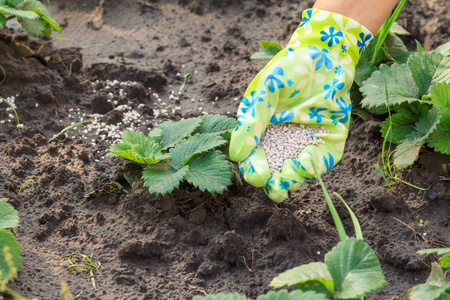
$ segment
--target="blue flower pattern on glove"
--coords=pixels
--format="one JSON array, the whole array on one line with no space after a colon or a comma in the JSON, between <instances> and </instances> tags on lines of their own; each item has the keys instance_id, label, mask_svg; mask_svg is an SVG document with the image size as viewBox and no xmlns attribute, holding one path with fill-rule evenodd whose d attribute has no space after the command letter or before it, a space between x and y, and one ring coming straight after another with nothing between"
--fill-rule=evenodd
<instances>
[{"instance_id":1,"label":"blue flower pattern on glove","mask_svg":"<svg viewBox=\"0 0 450 300\"><path fill-rule=\"evenodd\" d=\"M294 97L298 94L300 93L300 89L297 89L293 92L292 93L289 97L289 99L293 98Z\"/></svg>"},{"instance_id":2,"label":"blue flower pattern on glove","mask_svg":"<svg viewBox=\"0 0 450 300\"><path fill-rule=\"evenodd\" d=\"M299 27L302 27L307 24L310 20L311 19L313 10L311 9L310 9L306 11L307 16L304 16L301 21Z\"/></svg>"},{"instance_id":3,"label":"blue flower pattern on glove","mask_svg":"<svg viewBox=\"0 0 450 300\"><path fill-rule=\"evenodd\" d=\"M364 33L362 32L359 34L360 40L357 41L357 45L359 48L359 54L362 55L362 54L366 49L368 44L366 43L371 40L372 36L372 34L364 35Z\"/></svg>"},{"instance_id":4,"label":"blue flower pattern on glove","mask_svg":"<svg viewBox=\"0 0 450 300\"><path fill-rule=\"evenodd\" d=\"M324 91L326 91L325 98L326 99L328 100L330 97L330 95L333 100L337 91L338 90L342 90L345 84L344 82L339 82L339 80L337 79L333 79L333 83L331 85L327 84L324 87Z\"/></svg>"},{"instance_id":5,"label":"blue flower pattern on glove","mask_svg":"<svg viewBox=\"0 0 450 300\"><path fill-rule=\"evenodd\" d=\"M315 70L317 71L323 64L329 70L333 69L333 64L331 60L332 57L329 54L328 50L326 49L319 50L317 47L313 46L308 46L309 49L314 50L309 55L312 60L313 60L318 57L320 57L320 59L316 61Z\"/></svg>"},{"instance_id":6,"label":"blue flower pattern on glove","mask_svg":"<svg viewBox=\"0 0 450 300\"><path fill-rule=\"evenodd\" d=\"M242 121L247 119L244 115L240 114L237 117L237 125L234 131L240 130L238 129L245 123Z\"/></svg>"},{"instance_id":7,"label":"blue flower pattern on glove","mask_svg":"<svg viewBox=\"0 0 450 300\"><path fill-rule=\"evenodd\" d=\"M276 67L267 77L264 82L265 85L269 80L268 90L272 93L275 91L275 83L278 89L283 88L284 88L284 82L279 79L275 76L284 76L284 72L282 68L280 67Z\"/></svg>"},{"instance_id":8,"label":"blue flower pattern on glove","mask_svg":"<svg viewBox=\"0 0 450 300\"><path fill-rule=\"evenodd\" d=\"M266 194L269 194L269 185L273 185L275 182L274 178L273 180L273 175L271 175L267 182L266 187L265 185L265 190Z\"/></svg>"},{"instance_id":9,"label":"blue flower pattern on glove","mask_svg":"<svg viewBox=\"0 0 450 300\"><path fill-rule=\"evenodd\" d=\"M244 162L245 165L246 163L249 167L247 173L254 173L255 171L255 169L250 158L247 158ZM252 153L253 155L253 152Z\"/></svg>"},{"instance_id":10,"label":"blue flower pattern on glove","mask_svg":"<svg viewBox=\"0 0 450 300\"><path fill-rule=\"evenodd\" d=\"M333 116L331 116L331 120L335 121L332 123L336 122L335 125L337 124L337 121L344 124L348 122L351 112L352 108L352 104L347 104L344 99L341 96L340 99L336 99L336 103L337 103L340 109L341 110L335 111L330 111L330 113L334 115Z\"/></svg>"},{"instance_id":11,"label":"blue flower pattern on glove","mask_svg":"<svg viewBox=\"0 0 450 300\"><path fill-rule=\"evenodd\" d=\"M344 74L344 70L342 66L340 65L338 65L335 69L335 73L336 75L341 76Z\"/></svg>"},{"instance_id":12,"label":"blue flower pattern on glove","mask_svg":"<svg viewBox=\"0 0 450 300\"><path fill-rule=\"evenodd\" d=\"M325 165L327 169L328 172L334 164L334 159L332 155L328 151L328 159L324 156L323 155L323 160Z\"/></svg>"},{"instance_id":13,"label":"blue flower pattern on glove","mask_svg":"<svg viewBox=\"0 0 450 300\"><path fill-rule=\"evenodd\" d=\"M250 99L244 96L241 102L242 103L244 107L241 108L241 113L245 114L250 110L252 118L253 117L255 117L255 114L257 102L262 102L265 100L261 97L266 94L266 90L261 90L257 95L256 91L251 92L251 99Z\"/></svg>"},{"instance_id":14,"label":"blue flower pattern on glove","mask_svg":"<svg viewBox=\"0 0 450 300\"><path fill-rule=\"evenodd\" d=\"M326 42L329 38L328 45L328 47L332 47L333 43L338 44L339 44L340 40L343 36L343 33L339 31L338 31L333 27L329 27L329 32L323 31L320 32L321 36L322 34L321 40L322 42Z\"/></svg>"},{"instance_id":15,"label":"blue flower pattern on glove","mask_svg":"<svg viewBox=\"0 0 450 300\"><path fill-rule=\"evenodd\" d=\"M278 119L276 115L272 116L271 120L269 121L273 124L276 124L291 121L294 117L294 113L292 112L284 111L282 112L281 112Z\"/></svg>"},{"instance_id":16,"label":"blue flower pattern on glove","mask_svg":"<svg viewBox=\"0 0 450 300\"><path fill-rule=\"evenodd\" d=\"M316 122L319 123L321 123L323 117L324 119L325 115L321 115L320 112L328 110L326 108L322 108L312 107L313 108L309 108L309 110L311 113L309 115L310 119L312 119L317 118Z\"/></svg>"},{"instance_id":17,"label":"blue flower pattern on glove","mask_svg":"<svg viewBox=\"0 0 450 300\"><path fill-rule=\"evenodd\" d=\"M287 188L287 186L286 186L284 181L281 180L279 184L279 185L281 189L282 190L286 190ZM287 182L286 183L289 185Z\"/></svg>"},{"instance_id":18,"label":"blue flower pattern on glove","mask_svg":"<svg viewBox=\"0 0 450 300\"><path fill-rule=\"evenodd\" d=\"M291 57L289 56L296 50L294 49L289 47L286 52L285 56L287 57Z\"/></svg>"}]
</instances>

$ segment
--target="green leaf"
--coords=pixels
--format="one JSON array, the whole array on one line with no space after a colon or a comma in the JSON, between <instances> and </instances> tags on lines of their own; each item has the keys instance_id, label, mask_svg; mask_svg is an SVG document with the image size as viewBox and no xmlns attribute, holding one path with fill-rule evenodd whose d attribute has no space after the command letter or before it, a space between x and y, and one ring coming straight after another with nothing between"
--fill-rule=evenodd
<instances>
[{"instance_id":1,"label":"green leaf","mask_svg":"<svg viewBox=\"0 0 450 300\"><path fill-rule=\"evenodd\" d=\"M446 109L450 109L450 83L438 83L431 88L431 92L432 104L438 108L441 112L442 114Z\"/></svg>"},{"instance_id":2,"label":"green leaf","mask_svg":"<svg viewBox=\"0 0 450 300\"><path fill-rule=\"evenodd\" d=\"M161 151L161 146L156 142L147 137L143 133L127 130L122 134L122 143L116 144L110 147L109 151L117 155L136 162L149 165L154 164L167 159L170 157L170 154L166 154Z\"/></svg>"},{"instance_id":3,"label":"green leaf","mask_svg":"<svg viewBox=\"0 0 450 300\"><path fill-rule=\"evenodd\" d=\"M143 182L142 177L142 171L140 170L133 170L125 173L123 175L126 181L127 181L131 188L131 193L137 193L142 191L146 189L142 186Z\"/></svg>"},{"instance_id":4,"label":"green leaf","mask_svg":"<svg viewBox=\"0 0 450 300\"><path fill-rule=\"evenodd\" d=\"M417 159L419 155L420 150L424 143L422 136L416 132L408 136L411 138L401 141L398 145L394 154L394 163L399 169L403 169L408 167L414 163Z\"/></svg>"},{"instance_id":5,"label":"green leaf","mask_svg":"<svg viewBox=\"0 0 450 300\"><path fill-rule=\"evenodd\" d=\"M193 297L192 300L247 300L247 298L243 295L237 294L239 293L227 294L220 293L216 295L198 296L198 295Z\"/></svg>"},{"instance_id":6,"label":"green leaf","mask_svg":"<svg viewBox=\"0 0 450 300\"><path fill-rule=\"evenodd\" d=\"M12 278L16 277L19 266L22 261L21 255L23 252L20 248L19 244L13 236L12 233L2 230L0 230L0 279L7 281ZM9 246L9 254L12 255L12 263L15 270L11 270L5 257L4 248Z\"/></svg>"},{"instance_id":7,"label":"green leaf","mask_svg":"<svg viewBox=\"0 0 450 300\"><path fill-rule=\"evenodd\" d=\"M0 199L0 230L5 229L14 228L18 226L19 220L18 213L11 204L7 203L7 198L2 198L4 199Z\"/></svg>"},{"instance_id":8,"label":"green leaf","mask_svg":"<svg viewBox=\"0 0 450 300\"><path fill-rule=\"evenodd\" d=\"M41 19L28 19L18 18L19 23L21 23L24 28L25 29L31 34L35 35L39 35L43 33L45 29L45 22Z\"/></svg>"},{"instance_id":9,"label":"green leaf","mask_svg":"<svg viewBox=\"0 0 450 300\"><path fill-rule=\"evenodd\" d=\"M167 153L163 153L161 150L161 146L157 143L155 141L149 140L144 140L146 141L142 144L144 145L134 145L132 149L137 157L142 159L145 163L149 165L158 163L159 162L168 159L171 155Z\"/></svg>"},{"instance_id":10,"label":"green leaf","mask_svg":"<svg viewBox=\"0 0 450 300\"><path fill-rule=\"evenodd\" d=\"M326 286L324 282L321 280L309 280L311 281L306 281L301 283L297 285L297 289L303 291L313 291L319 294L322 294L326 296L326 299L333 299L334 297L334 288L333 283L331 280L331 285Z\"/></svg>"},{"instance_id":11,"label":"green leaf","mask_svg":"<svg viewBox=\"0 0 450 300\"><path fill-rule=\"evenodd\" d=\"M361 89L365 97L362 101L362 105L370 110L373 108L386 108L387 102L385 91L385 83L387 84L389 99L389 103L391 106L403 103L409 103L419 101L419 92L411 76L411 73L406 65L402 65L395 63L390 67L384 64L380 66L380 70L373 72L370 78L363 82Z\"/></svg>"},{"instance_id":12,"label":"green leaf","mask_svg":"<svg viewBox=\"0 0 450 300\"><path fill-rule=\"evenodd\" d=\"M383 46L385 51L392 57L395 62L403 64L406 63L411 54L403 42L397 35L390 33L387 36Z\"/></svg>"},{"instance_id":13,"label":"green leaf","mask_svg":"<svg viewBox=\"0 0 450 300\"><path fill-rule=\"evenodd\" d=\"M170 120L168 120L163 122L159 124L158 124L156 128L158 128L162 130L166 128L171 126L177 122Z\"/></svg>"},{"instance_id":14,"label":"green leaf","mask_svg":"<svg viewBox=\"0 0 450 300\"><path fill-rule=\"evenodd\" d=\"M336 296L340 299L356 298L368 293L381 289L387 283L381 269L380 263L376 255L366 242L358 239L351 238L340 242L325 256L325 263L334 281L338 293Z\"/></svg>"},{"instance_id":15,"label":"green leaf","mask_svg":"<svg viewBox=\"0 0 450 300\"><path fill-rule=\"evenodd\" d=\"M359 87L363 86L363 82L369 78L373 72L377 70L377 68L372 65L371 61L368 60L360 59L355 69L355 81Z\"/></svg>"},{"instance_id":16,"label":"green leaf","mask_svg":"<svg viewBox=\"0 0 450 300\"><path fill-rule=\"evenodd\" d=\"M432 80L431 85L432 86L438 83L449 83L450 81L450 57L446 55L441 61L434 75Z\"/></svg>"},{"instance_id":17,"label":"green leaf","mask_svg":"<svg viewBox=\"0 0 450 300\"><path fill-rule=\"evenodd\" d=\"M264 295L260 295L257 299L258 300L326 300L328 299L325 295L316 293L317 292L311 291L304 291L296 290L289 292L286 290L281 290L279 291L271 291L268 293Z\"/></svg>"},{"instance_id":18,"label":"green leaf","mask_svg":"<svg viewBox=\"0 0 450 300\"><path fill-rule=\"evenodd\" d=\"M17 5L25 1L23 0L6 0L5 3L9 5Z\"/></svg>"},{"instance_id":19,"label":"green leaf","mask_svg":"<svg viewBox=\"0 0 450 300\"><path fill-rule=\"evenodd\" d=\"M410 33L400 25L396 22L394 22L389 30L390 32L395 34L398 35L410 35Z\"/></svg>"},{"instance_id":20,"label":"green leaf","mask_svg":"<svg viewBox=\"0 0 450 300\"><path fill-rule=\"evenodd\" d=\"M63 32L60 26L55 20L50 17L45 16L41 16L42 19L48 24L52 27L55 28L53 29L59 33Z\"/></svg>"},{"instance_id":21,"label":"green leaf","mask_svg":"<svg viewBox=\"0 0 450 300\"><path fill-rule=\"evenodd\" d=\"M429 146L434 148L435 150L446 154L450 154L450 83L438 83L431 88L431 92L432 102L434 106L438 108L440 113L441 117L440 121L436 129L430 136L427 141Z\"/></svg>"},{"instance_id":22,"label":"green leaf","mask_svg":"<svg viewBox=\"0 0 450 300\"><path fill-rule=\"evenodd\" d=\"M439 260L441 267L446 268L450 267L450 254L446 254L448 255L445 255L439 259Z\"/></svg>"},{"instance_id":23,"label":"green leaf","mask_svg":"<svg viewBox=\"0 0 450 300\"><path fill-rule=\"evenodd\" d=\"M449 56L450 54L450 41L437 47L434 51L435 52L439 53L445 56Z\"/></svg>"},{"instance_id":24,"label":"green leaf","mask_svg":"<svg viewBox=\"0 0 450 300\"><path fill-rule=\"evenodd\" d=\"M177 188L186 175L190 167L186 166L178 170L170 167L165 169L147 168L144 169L142 178L144 179L144 186L149 188L149 192L152 193L166 194L172 192L176 188Z\"/></svg>"},{"instance_id":25,"label":"green leaf","mask_svg":"<svg viewBox=\"0 0 450 300\"><path fill-rule=\"evenodd\" d=\"M438 298L435 300L450 300L450 295L448 294L444 294L442 295Z\"/></svg>"},{"instance_id":26,"label":"green leaf","mask_svg":"<svg viewBox=\"0 0 450 300\"><path fill-rule=\"evenodd\" d=\"M161 146L163 150L173 147L200 127L201 123L201 118L191 118L187 119L181 120L175 123L168 124L163 129L161 135Z\"/></svg>"},{"instance_id":27,"label":"green leaf","mask_svg":"<svg viewBox=\"0 0 450 300\"><path fill-rule=\"evenodd\" d=\"M0 28L3 28L6 24L6 19L4 15L0 13Z\"/></svg>"},{"instance_id":28,"label":"green leaf","mask_svg":"<svg viewBox=\"0 0 450 300\"><path fill-rule=\"evenodd\" d=\"M41 16L41 19L53 27L57 32L61 33L61 29L58 23L53 19L52 19L50 14L47 9L40 1L34 0L26 0L22 7L23 10L35 12Z\"/></svg>"},{"instance_id":29,"label":"green leaf","mask_svg":"<svg viewBox=\"0 0 450 300\"><path fill-rule=\"evenodd\" d=\"M433 300L437 298L441 295L446 292L446 290L450 289L450 283L447 279L443 272L441 267L436 263L432 263L432 270L430 275L425 284L421 284L409 290L408 294L408 298L412 300Z\"/></svg>"},{"instance_id":30,"label":"green leaf","mask_svg":"<svg viewBox=\"0 0 450 300\"><path fill-rule=\"evenodd\" d=\"M280 274L271 281L270 286L274 288L279 288L285 286L295 285L306 281L313 280L320 280L326 283L328 287L331 283L331 291L333 291L333 280L329 271L325 263L321 262L314 262L291 269L284 272Z\"/></svg>"},{"instance_id":31,"label":"green leaf","mask_svg":"<svg viewBox=\"0 0 450 300\"><path fill-rule=\"evenodd\" d=\"M430 249L426 249L417 251L418 254L423 255L434 254L441 255L445 254L450 253L450 248L434 248Z\"/></svg>"},{"instance_id":32,"label":"green leaf","mask_svg":"<svg viewBox=\"0 0 450 300\"><path fill-rule=\"evenodd\" d=\"M280 51L279 49L275 48L263 48L252 54L250 57L251 60L262 59L271 59L277 55Z\"/></svg>"},{"instance_id":33,"label":"green leaf","mask_svg":"<svg viewBox=\"0 0 450 300\"><path fill-rule=\"evenodd\" d=\"M418 53L422 53L426 52L422 45L421 44L418 40L415 40L416 44L416 48Z\"/></svg>"},{"instance_id":34,"label":"green leaf","mask_svg":"<svg viewBox=\"0 0 450 300\"><path fill-rule=\"evenodd\" d=\"M9 7L2 5L0 5L0 12L4 12L2 13L7 14L14 16L18 18L27 19L38 19L39 17L39 15L34 12L29 11L25 11Z\"/></svg>"},{"instance_id":35,"label":"green leaf","mask_svg":"<svg viewBox=\"0 0 450 300\"><path fill-rule=\"evenodd\" d=\"M228 188L227 186L231 185L231 180L232 174L230 165L225 156L220 151L216 150L195 156L186 164L189 166L189 171L186 177L187 181L202 191L206 190L211 193L221 193Z\"/></svg>"},{"instance_id":36,"label":"green leaf","mask_svg":"<svg viewBox=\"0 0 450 300\"><path fill-rule=\"evenodd\" d=\"M441 287L444 286L449 283L442 269L437 263L433 263L432 266L432 270L430 275L426 282L426 284L429 284L437 287Z\"/></svg>"},{"instance_id":37,"label":"green leaf","mask_svg":"<svg viewBox=\"0 0 450 300\"><path fill-rule=\"evenodd\" d=\"M209 151L219 146L223 145L228 142L221 137L213 135L205 134L197 134L183 141L170 150L172 161L172 165L177 169L178 169L187 164L194 155Z\"/></svg>"},{"instance_id":38,"label":"green leaf","mask_svg":"<svg viewBox=\"0 0 450 300\"><path fill-rule=\"evenodd\" d=\"M422 117L426 115L429 110L429 106L425 104L417 102L413 102L413 103L401 105L396 108L397 113L391 115L391 123L389 120L389 116L381 125L381 131L383 134L383 138L387 138L389 142L398 143L406 138L407 135L411 134L414 130L415 123ZM392 126L389 136L387 137L386 133L391 124Z\"/></svg>"},{"instance_id":39,"label":"green leaf","mask_svg":"<svg viewBox=\"0 0 450 300\"><path fill-rule=\"evenodd\" d=\"M426 52L422 53L415 53L411 55L407 63L408 67L411 71L411 75L419 89L419 93L422 95L428 95L429 91L433 78L443 58L443 55L433 52Z\"/></svg>"},{"instance_id":40,"label":"green leaf","mask_svg":"<svg viewBox=\"0 0 450 300\"><path fill-rule=\"evenodd\" d=\"M258 51L251 55L250 59L254 60L255 59L270 59L277 55L283 48L283 47L278 44L279 43L268 41L261 41L258 45L262 48L258 50Z\"/></svg>"},{"instance_id":41,"label":"green leaf","mask_svg":"<svg viewBox=\"0 0 450 300\"><path fill-rule=\"evenodd\" d=\"M141 144L141 145L148 139L143 133L130 130L127 130L123 132L122 137L122 141L130 145ZM131 145L130 148L131 150Z\"/></svg>"},{"instance_id":42,"label":"green leaf","mask_svg":"<svg viewBox=\"0 0 450 300\"><path fill-rule=\"evenodd\" d=\"M215 134L220 135L224 133L233 131L237 124L237 120L223 115L208 115L201 118L203 122L200 128L199 133L205 134L206 133Z\"/></svg>"},{"instance_id":43,"label":"green leaf","mask_svg":"<svg viewBox=\"0 0 450 300\"><path fill-rule=\"evenodd\" d=\"M259 46L262 48L275 48L279 50L280 52L283 48L283 47L277 43L272 41L268 41L262 40L264 41L260 41Z\"/></svg>"},{"instance_id":44,"label":"green leaf","mask_svg":"<svg viewBox=\"0 0 450 300\"><path fill-rule=\"evenodd\" d=\"M25 10L29 11L33 11L37 13L42 16L43 15L44 16L51 17L50 14L47 9L40 1L34 0L25 0L24 4L22 5L22 9Z\"/></svg>"},{"instance_id":45,"label":"green leaf","mask_svg":"<svg viewBox=\"0 0 450 300\"><path fill-rule=\"evenodd\" d=\"M153 128L148 135L148 138L155 141L155 142L160 143L161 141L161 137L162 129L155 127L157 128Z\"/></svg>"},{"instance_id":46,"label":"green leaf","mask_svg":"<svg viewBox=\"0 0 450 300\"><path fill-rule=\"evenodd\" d=\"M418 157L421 148L430 134L435 130L440 120L439 110L436 108L432 108L426 116L420 118L416 124L413 132L407 136L405 140L401 141L397 147L396 151L394 154L394 164L400 169L406 168L414 163Z\"/></svg>"},{"instance_id":47,"label":"green leaf","mask_svg":"<svg viewBox=\"0 0 450 300\"><path fill-rule=\"evenodd\" d=\"M85 195L86 198L92 198L99 197L105 194L111 194L120 195L126 193L121 184L117 182L109 182L111 183L107 183L100 189L95 190L86 194Z\"/></svg>"}]
</instances>

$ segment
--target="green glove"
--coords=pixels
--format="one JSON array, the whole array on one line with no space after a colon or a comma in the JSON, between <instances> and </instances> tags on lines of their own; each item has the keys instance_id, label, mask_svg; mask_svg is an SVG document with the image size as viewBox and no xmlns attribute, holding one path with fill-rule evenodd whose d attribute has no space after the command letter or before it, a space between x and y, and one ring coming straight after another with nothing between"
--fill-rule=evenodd
<instances>
[{"instance_id":1,"label":"green glove","mask_svg":"<svg viewBox=\"0 0 450 300\"><path fill-rule=\"evenodd\" d=\"M354 79L355 67L361 55L373 38L371 32L355 21L339 14L315 9L304 10L301 23L293 35L287 47L278 53L251 82L245 93L238 110L238 124L232 135L230 145L230 158L240 163L240 170L247 182L257 187L265 187L265 191L272 200L280 202L288 197L288 190L298 190L307 179L314 179L313 162L321 174L327 171L341 159L348 134L351 109L349 91ZM325 143L318 145L309 145L299 154L297 159L285 159L281 173L275 170L271 176L265 152L262 147L256 147L268 125L285 122L292 122L315 128L323 126L328 133L316 133L315 137L322 139Z\"/></svg>"}]
</instances>

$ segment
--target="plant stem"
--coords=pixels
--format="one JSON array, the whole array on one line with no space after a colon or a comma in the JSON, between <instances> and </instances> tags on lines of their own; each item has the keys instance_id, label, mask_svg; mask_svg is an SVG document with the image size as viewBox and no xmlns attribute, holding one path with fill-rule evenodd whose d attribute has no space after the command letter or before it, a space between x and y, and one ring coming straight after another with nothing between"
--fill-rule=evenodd
<instances>
[{"instance_id":1,"label":"plant stem","mask_svg":"<svg viewBox=\"0 0 450 300\"><path fill-rule=\"evenodd\" d=\"M374 54L372 58L372 64L375 65L376 59L381 48L389 32L392 25L395 21L403 6L406 0L401 0L400 2L393 13L386 19L381 28L381 33L377 41L375 48Z\"/></svg>"},{"instance_id":2,"label":"plant stem","mask_svg":"<svg viewBox=\"0 0 450 300\"><path fill-rule=\"evenodd\" d=\"M94 119L91 118L91 119L84 120L68 126L66 127L61 131L57 134L52 137L52 138L48 140L48 144L49 143L55 139L60 135L66 131L72 128L81 124L93 121Z\"/></svg>"},{"instance_id":3,"label":"plant stem","mask_svg":"<svg viewBox=\"0 0 450 300\"><path fill-rule=\"evenodd\" d=\"M4 292L8 293L9 294L14 297L15 300L27 300L29 299L16 292L10 288L6 286L4 288Z\"/></svg>"},{"instance_id":4,"label":"plant stem","mask_svg":"<svg viewBox=\"0 0 450 300\"><path fill-rule=\"evenodd\" d=\"M21 132L20 127L20 123L18 115L15 109L12 105L11 103L10 103L5 99L1 97L0 96L0 100L1 98L5 103L11 107L15 115L17 120L18 125L17 127L20 134Z\"/></svg>"},{"instance_id":5,"label":"plant stem","mask_svg":"<svg viewBox=\"0 0 450 300\"><path fill-rule=\"evenodd\" d=\"M334 206L328 193L315 164L313 160L312 165L314 169L315 175L318 180L320 185L321 185L325 198L331 214L337 230L341 241L348 239L348 237L346 233L341 220Z\"/></svg>"},{"instance_id":6,"label":"plant stem","mask_svg":"<svg viewBox=\"0 0 450 300\"><path fill-rule=\"evenodd\" d=\"M352 210L347 204L344 200L338 193L334 192L333 194L340 199L347 209L351 217L352 221L354 225L355 233L356 238L362 240L363 240L363 237L361 227L359 222L356 216Z\"/></svg>"}]
</instances>

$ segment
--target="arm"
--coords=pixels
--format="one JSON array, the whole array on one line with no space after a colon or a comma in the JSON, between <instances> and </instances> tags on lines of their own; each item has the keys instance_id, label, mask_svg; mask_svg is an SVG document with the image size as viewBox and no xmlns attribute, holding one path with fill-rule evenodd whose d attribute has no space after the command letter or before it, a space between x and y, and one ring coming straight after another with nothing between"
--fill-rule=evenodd
<instances>
[{"instance_id":1,"label":"arm","mask_svg":"<svg viewBox=\"0 0 450 300\"><path fill-rule=\"evenodd\" d=\"M341 14L358 22L364 26L373 33L376 33L397 3L397 0L317 0L313 8L324 10Z\"/></svg>"}]
</instances>

